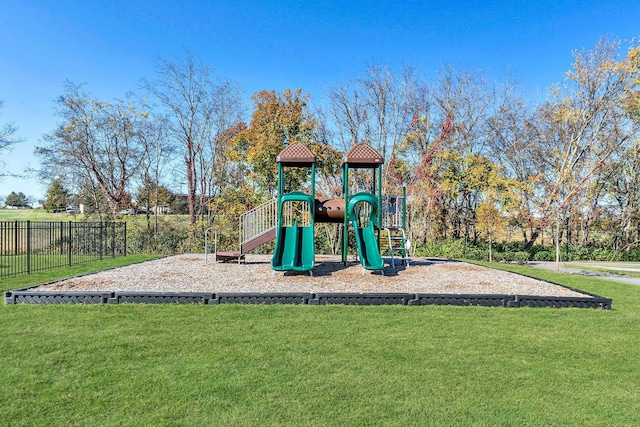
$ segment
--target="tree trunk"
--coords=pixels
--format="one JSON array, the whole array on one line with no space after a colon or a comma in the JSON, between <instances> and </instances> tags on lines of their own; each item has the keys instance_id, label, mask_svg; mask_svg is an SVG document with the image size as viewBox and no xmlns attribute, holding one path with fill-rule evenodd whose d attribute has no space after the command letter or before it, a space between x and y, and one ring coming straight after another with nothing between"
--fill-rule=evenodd
<instances>
[{"instance_id":1,"label":"tree trunk","mask_svg":"<svg viewBox=\"0 0 640 427\"><path fill-rule=\"evenodd\" d=\"M526 251L530 251L535 243L541 232L541 228L537 227L536 228L533 232L530 239L529 240L525 245L523 250Z\"/></svg>"},{"instance_id":2,"label":"tree trunk","mask_svg":"<svg viewBox=\"0 0 640 427\"><path fill-rule=\"evenodd\" d=\"M185 157L186 172L187 184L187 198L189 213L190 225L194 225L196 221L195 196L196 191L195 178L196 180L195 162L193 154L193 144L189 142L188 147L188 153Z\"/></svg>"},{"instance_id":3,"label":"tree trunk","mask_svg":"<svg viewBox=\"0 0 640 427\"><path fill-rule=\"evenodd\" d=\"M492 259L492 239L489 239L489 261L490 263L493 262Z\"/></svg>"},{"instance_id":4,"label":"tree trunk","mask_svg":"<svg viewBox=\"0 0 640 427\"><path fill-rule=\"evenodd\" d=\"M561 235L562 231L560 218L558 218L556 222L555 238L556 260L555 258L556 266L556 271L560 271L560 263L561 247L560 249L561 243Z\"/></svg>"}]
</instances>

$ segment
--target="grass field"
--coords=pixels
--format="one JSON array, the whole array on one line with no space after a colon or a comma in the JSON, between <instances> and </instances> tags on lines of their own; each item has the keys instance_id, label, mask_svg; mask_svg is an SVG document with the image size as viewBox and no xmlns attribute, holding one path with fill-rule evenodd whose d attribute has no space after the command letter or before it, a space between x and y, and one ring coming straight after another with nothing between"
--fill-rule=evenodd
<instances>
[{"instance_id":1,"label":"grass field","mask_svg":"<svg viewBox=\"0 0 640 427\"><path fill-rule=\"evenodd\" d=\"M46 221L58 222L61 221L99 221L98 217L84 214L68 214L63 212L57 213L50 213L40 209L0 209L0 221ZM188 222L188 215L161 215L158 217L169 222L182 223ZM123 215L119 216L118 221L137 222L141 223L146 221L146 215L142 214L136 215Z\"/></svg>"},{"instance_id":2,"label":"grass field","mask_svg":"<svg viewBox=\"0 0 640 427\"><path fill-rule=\"evenodd\" d=\"M34 221L72 221L83 216L79 214L78 215L63 213L49 213L41 209L0 209L0 221L25 221L29 220Z\"/></svg>"},{"instance_id":3,"label":"grass field","mask_svg":"<svg viewBox=\"0 0 640 427\"><path fill-rule=\"evenodd\" d=\"M612 311L577 309L512 309L473 307L188 305L0 306L0 402L2 406L0 425L292 425L338 426L353 425L634 425L640 424L640 367L636 361L640 348L640 287L512 266L513 270L525 272L614 299ZM70 270L2 281L1 288L12 289L96 268L85 264Z\"/></svg>"},{"instance_id":4,"label":"grass field","mask_svg":"<svg viewBox=\"0 0 640 427\"><path fill-rule=\"evenodd\" d=\"M629 277L640 278L640 263L624 263L629 265L633 265L633 268L617 266L616 263L611 263L613 265L606 265L610 263L595 263L593 265L589 265L583 261L579 263L566 263L565 266L569 268L574 268L584 270L607 273Z\"/></svg>"}]
</instances>

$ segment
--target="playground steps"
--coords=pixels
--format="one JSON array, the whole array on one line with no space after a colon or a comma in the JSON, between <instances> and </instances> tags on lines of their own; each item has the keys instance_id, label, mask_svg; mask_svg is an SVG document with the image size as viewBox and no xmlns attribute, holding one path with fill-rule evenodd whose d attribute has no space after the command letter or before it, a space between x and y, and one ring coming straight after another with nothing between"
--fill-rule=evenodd
<instances>
[{"instance_id":1,"label":"playground steps","mask_svg":"<svg viewBox=\"0 0 640 427\"><path fill-rule=\"evenodd\" d=\"M408 243L404 229L399 227L388 227L383 229L386 233L386 239L381 239L380 244L382 251L389 251L393 268L395 269L395 262L394 253L399 252L403 265L408 266L409 264L408 249Z\"/></svg>"},{"instance_id":2,"label":"playground steps","mask_svg":"<svg viewBox=\"0 0 640 427\"><path fill-rule=\"evenodd\" d=\"M238 251L220 251L215 253L215 260L216 262L239 261L244 259L246 254L242 254Z\"/></svg>"},{"instance_id":3,"label":"playground steps","mask_svg":"<svg viewBox=\"0 0 640 427\"><path fill-rule=\"evenodd\" d=\"M236 260L239 262L244 259L246 254L252 250L270 241L274 240L276 236L277 216L277 199L272 199L259 206L244 213L240 216L239 223L239 239L240 243L238 251L216 251L215 256L216 261L227 261Z\"/></svg>"},{"instance_id":4,"label":"playground steps","mask_svg":"<svg viewBox=\"0 0 640 427\"><path fill-rule=\"evenodd\" d=\"M216 262L238 261L238 262L245 259L245 255L252 250L266 243L275 239L276 235L276 228L265 231L261 234L247 240L240 245L240 251L219 251L215 253L215 258Z\"/></svg>"}]
</instances>

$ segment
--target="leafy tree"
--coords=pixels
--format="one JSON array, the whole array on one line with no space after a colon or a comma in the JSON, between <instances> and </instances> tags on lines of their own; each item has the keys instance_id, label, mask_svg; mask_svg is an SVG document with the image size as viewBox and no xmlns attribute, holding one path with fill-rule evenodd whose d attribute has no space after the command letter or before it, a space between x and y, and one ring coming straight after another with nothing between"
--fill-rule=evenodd
<instances>
[{"instance_id":1,"label":"leafy tree","mask_svg":"<svg viewBox=\"0 0 640 427\"><path fill-rule=\"evenodd\" d=\"M16 207L17 208L30 206L28 204L28 200L24 193L20 192L16 193L12 191L6 198L5 201L6 206Z\"/></svg>"},{"instance_id":2,"label":"leafy tree","mask_svg":"<svg viewBox=\"0 0 640 427\"><path fill-rule=\"evenodd\" d=\"M291 143L299 142L309 147L316 157L319 170L327 174L335 173L340 154L327 143L318 140L316 130L317 123L307 106L309 96L297 88L294 92L286 88L281 94L271 91L260 91L252 97L255 109L248 127L235 136L229 149L229 156L236 161L245 161L251 173L251 178L258 182L260 188L270 194L274 194L277 187L277 167L276 158L282 149ZM290 170L287 179L293 188L306 180L301 170Z\"/></svg>"},{"instance_id":3,"label":"leafy tree","mask_svg":"<svg viewBox=\"0 0 640 427\"><path fill-rule=\"evenodd\" d=\"M80 181L76 184L77 188L74 199L76 203L84 205L84 212L87 213L96 214L101 221L106 213L111 219L116 218L110 212L109 204L104 193L95 182L88 178L84 177L80 177Z\"/></svg>"},{"instance_id":4,"label":"leafy tree","mask_svg":"<svg viewBox=\"0 0 640 427\"><path fill-rule=\"evenodd\" d=\"M55 178L47 190L46 194L45 203L45 208L49 211L56 211L64 209L64 207L68 205L70 201L70 194L68 190L64 187L62 178Z\"/></svg>"},{"instance_id":5,"label":"leafy tree","mask_svg":"<svg viewBox=\"0 0 640 427\"><path fill-rule=\"evenodd\" d=\"M503 230L507 223L501 211L496 206L494 202L490 200L484 200L478 207L476 212L478 229L487 239L489 243L489 262L493 262L492 255L492 245L501 231Z\"/></svg>"},{"instance_id":6,"label":"leafy tree","mask_svg":"<svg viewBox=\"0 0 640 427\"><path fill-rule=\"evenodd\" d=\"M144 186L139 189L136 196L136 203L140 206L146 207L148 212L153 208L160 207L166 205L170 205L174 198L173 193L165 187L149 179L147 179Z\"/></svg>"},{"instance_id":7,"label":"leafy tree","mask_svg":"<svg viewBox=\"0 0 640 427\"><path fill-rule=\"evenodd\" d=\"M266 201L258 195L247 182L234 188L230 188L221 195L214 198L210 203L209 208L214 214L214 220L213 224L214 228L218 233L218 241L219 247L223 250L235 249L239 247L238 234L238 222L241 215L247 211Z\"/></svg>"}]
</instances>

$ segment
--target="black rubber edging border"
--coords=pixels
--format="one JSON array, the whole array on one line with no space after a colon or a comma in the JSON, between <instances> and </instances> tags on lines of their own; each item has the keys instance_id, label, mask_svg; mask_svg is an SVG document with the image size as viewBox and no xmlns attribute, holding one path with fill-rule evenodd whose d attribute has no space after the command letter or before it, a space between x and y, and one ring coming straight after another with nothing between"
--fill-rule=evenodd
<instances>
[{"instance_id":1,"label":"black rubber edging border","mask_svg":"<svg viewBox=\"0 0 640 427\"><path fill-rule=\"evenodd\" d=\"M345 305L397 305L414 306L437 305L503 307L535 307L611 309L613 300L594 295L582 297L570 297L515 295L449 294L393 293L184 293L162 292L77 292L51 291L32 291L28 289L5 292L5 304L164 304L164 303L217 305L222 304L277 304L322 305L340 304Z\"/></svg>"}]
</instances>

